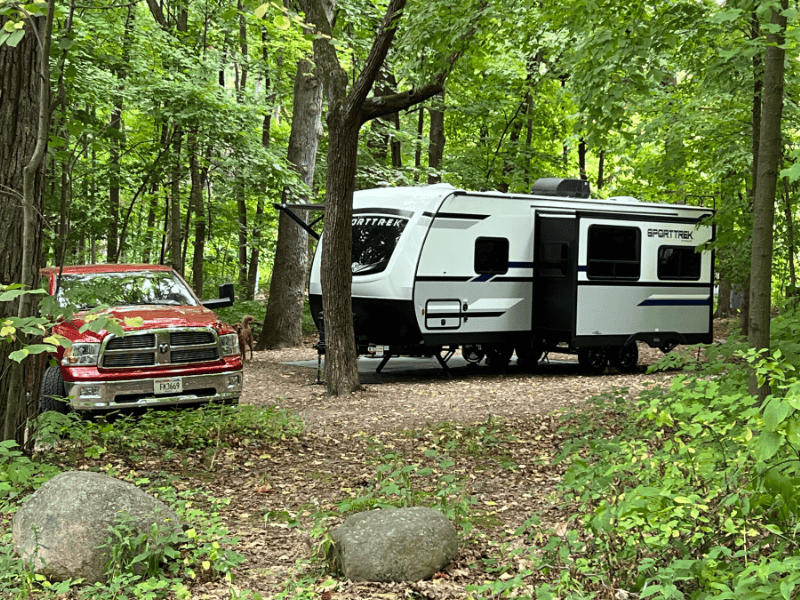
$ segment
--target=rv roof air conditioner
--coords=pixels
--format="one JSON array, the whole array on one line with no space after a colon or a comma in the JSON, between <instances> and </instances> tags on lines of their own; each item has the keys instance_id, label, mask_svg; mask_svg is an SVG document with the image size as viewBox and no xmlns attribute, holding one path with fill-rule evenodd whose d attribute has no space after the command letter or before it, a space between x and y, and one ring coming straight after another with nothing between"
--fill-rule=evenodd
<instances>
[{"instance_id":1,"label":"rv roof air conditioner","mask_svg":"<svg viewBox=\"0 0 800 600\"><path fill-rule=\"evenodd\" d=\"M581 179L547 178L540 178L535 181L531 190L531 194L576 198L589 198L590 192L589 182Z\"/></svg>"}]
</instances>

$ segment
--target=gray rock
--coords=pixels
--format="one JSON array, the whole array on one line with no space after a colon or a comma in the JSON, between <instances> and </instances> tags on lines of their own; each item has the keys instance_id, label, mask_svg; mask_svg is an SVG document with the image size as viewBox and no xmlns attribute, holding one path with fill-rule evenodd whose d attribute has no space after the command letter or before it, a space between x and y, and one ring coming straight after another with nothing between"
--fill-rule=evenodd
<instances>
[{"instance_id":1,"label":"gray rock","mask_svg":"<svg viewBox=\"0 0 800 600\"><path fill-rule=\"evenodd\" d=\"M458 541L455 529L445 515L439 511L423 507L404 509L385 509L359 513L347 518L343 524L332 532L331 558L346 578L355 581L393 582L427 580L454 559L458 550Z\"/></svg>"},{"instance_id":2,"label":"gray rock","mask_svg":"<svg viewBox=\"0 0 800 600\"><path fill-rule=\"evenodd\" d=\"M140 532L150 531L154 522L161 528L181 529L177 515L163 503L131 484L99 473L72 471L60 474L40 487L15 514L13 521L13 539L16 552L27 562L32 564L35 572L40 573L52 581L83 577L87 582L105 582L104 568L110 556L110 548L99 548L109 535L108 528L114 526L121 513L129 513L135 521L135 527Z\"/></svg>"}]
</instances>

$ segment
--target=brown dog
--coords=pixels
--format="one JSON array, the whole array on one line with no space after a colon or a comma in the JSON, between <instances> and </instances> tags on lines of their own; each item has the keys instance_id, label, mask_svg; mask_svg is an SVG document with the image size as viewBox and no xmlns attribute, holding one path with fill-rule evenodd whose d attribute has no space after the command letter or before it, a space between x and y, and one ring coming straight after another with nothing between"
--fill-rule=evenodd
<instances>
[{"instance_id":1,"label":"brown dog","mask_svg":"<svg viewBox=\"0 0 800 600\"><path fill-rule=\"evenodd\" d=\"M246 348L250 347L250 361L253 357L254 338L250 323L254 320L254 316L248 315L243 318L242 323L238 323L232 326L236 331L238 335L239 344L241 356L243 363L246 359Z\"/></svg>"}]
</instances>

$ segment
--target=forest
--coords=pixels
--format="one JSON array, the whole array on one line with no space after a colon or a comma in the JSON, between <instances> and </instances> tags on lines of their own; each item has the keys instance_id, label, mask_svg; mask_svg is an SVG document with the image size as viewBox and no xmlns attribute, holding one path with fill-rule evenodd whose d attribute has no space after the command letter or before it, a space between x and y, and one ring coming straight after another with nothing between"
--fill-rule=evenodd
<instances>
[{"instance_id":1,"label":"forest","mask_svg":"<svg viewBox=\"0 0 800 600\"><path fill-rule=\"evenodd\" d=\"M336 395L359 389L349 310L350 212L354 189L445 182L464 189L527 192L541 176L588 179L594 194L714 208L717 317L730 317L731 294L742 299L737 328L743 342L736 362L750 366L715 389L709 381L727 368L710 355L704 372L667 396L651 391L640 399L653 441L611 443L576 450L568 465L587 460L604 486L635 482L630 466L648 452L676 460L666 474L651 465L637 505L606 499L576 469L567 469L571 498L592 513L580 540L602 553L625 552L646 564L626 589L673 597L701 597L710 590L746 590L750 597L795 597L796 582L779 583L797 554L796 496L798 431L795 368L797 275L795 230L800 190L800 140L798 134L798 6L788 0L544 1L516 0L287 0L283 2L182 0L108 1L0 0L0 287L0 307L0 438L24 445L36 408L43 356L14 361L11 353L42 338L33 295L6 291L37 288L40 267L104 262L169 264L179 271L201 297L213 297L219 283L234 281L239 299L260 321L260 348L301 344L306 275L314 241L275 207L278 203L309 204L306 216L325 228L323 286L329 339L328 393ZM622 530L642 525L632 516L657 504L682 526L661 523L657 550L641 556ZM682 445L662 444L665 431L707 449L701 460ZM686 524L679 505L701 502L694 527ZM700 543L708 518L729 534ZM739 535L760 537L755 547L736 543ZM667 358L666 368L684 367L684 358ZM653 492L668 475L670 494ZM608 419L624 419L623 411L610 407ZM24 460L0 447L4 461ZM709 491L723 485L729 494L723 498ZM616 463L614 447L631 462ZM569 562L556 549L553 562ZM761 559L764 572L748 570Z\"/></svg>"}]
</instances>

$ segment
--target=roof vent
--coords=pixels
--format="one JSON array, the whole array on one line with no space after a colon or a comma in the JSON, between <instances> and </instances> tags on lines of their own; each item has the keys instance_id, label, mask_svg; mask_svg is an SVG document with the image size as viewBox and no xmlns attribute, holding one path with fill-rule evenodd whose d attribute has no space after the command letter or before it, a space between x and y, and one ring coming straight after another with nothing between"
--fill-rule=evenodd
<instances>
[{"instance_id":1,"label":"roof vent","mask_svg":"<svg viewBox=\"0 0 800 600\"><path fill-rule=\"evenodd\" d=\"M567 197L576 198L589 198L590 192L589 182L581 179L547 178L540 178L535 181L532 187L531 193L541 195Z\"/></svg>"}]
</instances>

